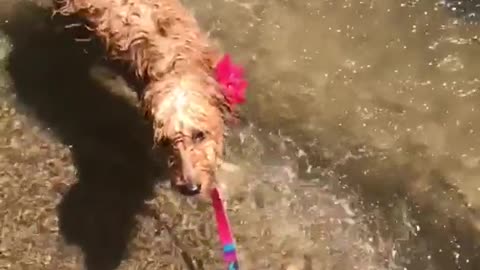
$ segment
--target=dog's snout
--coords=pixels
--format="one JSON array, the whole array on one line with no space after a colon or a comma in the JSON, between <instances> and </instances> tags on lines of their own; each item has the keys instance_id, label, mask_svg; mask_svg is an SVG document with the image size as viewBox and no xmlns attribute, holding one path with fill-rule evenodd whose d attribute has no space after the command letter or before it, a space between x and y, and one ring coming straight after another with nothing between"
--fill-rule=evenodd
<instances>
[{"instance_id":1,"label":"dog's snout","mask_svg":"<svg viewBox=\"0 0 480 270\"><path fill-rule=\"evenodd\" d=\"M215 180L216 160L215 155L216 148L212 148L208 144L193 144L188 139L184 141L178 141L172 148L173 151L171 152L172 158L172 186L173 186L184 195L201 195L202 198L207 196L212 187L215 186L216 178Z\"/></svg>"},{"instance_id":2,"label":"dog's snout","mask_svg":"<svg viewBox=\"0 0 480 270\"><path fill-rule=\"evenodd\" d=\"M182 183L179 187L181 192L187 195L198 195L201 191L201 186L198 182L197 176L191 160L191 157L188 150L187 150L180 145L178 148L179 157L181 161L181 165Z\"/></svg>"},{"instance_id":3,"label":"dog's snout","mask_svg":"<svg viewBox=\"0 0 480 270\"><path fill-rule=\"evenodd\" d=\"M184 170L184 183L185 181L184 189L186 189L188 194L195 195L201 192L201 185L199 184L196 183L198 182L194 179L194 175L191 171L185 172Z\"/></svg>"},{"instance_id":4,"label":"dog's snout","mask_svg":"<svg viewBox=\"0 0 480 270\"><path fill-rule=\"evenodd\" d=\"M191 183L187 185L187 188L192 192L199 193L201 189L201 185L192 183Z\"/></svg>"},{"instance_id":5,"label":"dog's snout","mask_svg":"<svg viewBox=\"0 0 480 270\"><path fill-rule=\"evenodd\" d=\"M189 161L182 161L182 174L186 182L189 183L193 184L195 181L195 175L194 170Z\"/></svg>"},{"instance_id":6,"label":"dog's snout","mask_svg":"<svg viewBox=\"0 0 480 270\"><path fill-rule=\"evenodd\" d=\"M198 195L201 191L201 185L190 183L187 184L179 186L179 189L182 194L191 196Z\"/></svg>"}]
</instances>

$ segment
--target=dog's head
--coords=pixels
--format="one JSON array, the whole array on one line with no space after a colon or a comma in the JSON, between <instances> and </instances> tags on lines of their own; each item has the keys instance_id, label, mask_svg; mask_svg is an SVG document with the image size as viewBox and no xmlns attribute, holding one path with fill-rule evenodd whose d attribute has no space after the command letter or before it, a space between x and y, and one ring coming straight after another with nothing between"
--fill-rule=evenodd
<instances>
[{"instance_id":1,"label":"dog's head","mask_svg":"<svg viewBox=\"0 0 480 270\"><path fill-rule=\"evenodd\" d=\"M230 115L231 111L226 99L219 89L219 85L211 76L183 75L179 77L172 75L171 77L151 84L146 92L145 100L150 106L150 112L154 122L155 142L168 148L170 154L169 159L172 186L176 187L182 194L191 195L201 194L207 195L216 181L216 171L222 161L224 146L225 121Z\"/></svg>"}]
</instances>

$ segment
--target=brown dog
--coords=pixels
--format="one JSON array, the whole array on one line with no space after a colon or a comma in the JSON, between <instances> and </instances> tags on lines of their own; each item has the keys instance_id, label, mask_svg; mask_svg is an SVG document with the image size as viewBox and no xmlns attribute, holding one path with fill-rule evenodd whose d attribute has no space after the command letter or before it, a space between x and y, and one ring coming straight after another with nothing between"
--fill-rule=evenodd
<instances>
[{"instance_id":1,"label":"brown dog","mask_svg":"<svg viewBox=\"0 0 480 270\"><path fill-rule=\"evenodd\" d=\"M209 43L206 37L202 33L195 19L182 5L178 0L60 0L60 6L56 12L65 15L76 15L85 20L87 25L104 43L111 58L121 60L131 65L139 79L146 85L142 96L143 108L153 120L155 139L156 143L166 143L172 149L169 165L172 169L172 185L185 192L194 194L201 193L206 195L214 184L216 171L222 160L224 144L225 121L231 116L232 107L214 76L215 66L221 55Z\"/></svg>"}]
</instances>

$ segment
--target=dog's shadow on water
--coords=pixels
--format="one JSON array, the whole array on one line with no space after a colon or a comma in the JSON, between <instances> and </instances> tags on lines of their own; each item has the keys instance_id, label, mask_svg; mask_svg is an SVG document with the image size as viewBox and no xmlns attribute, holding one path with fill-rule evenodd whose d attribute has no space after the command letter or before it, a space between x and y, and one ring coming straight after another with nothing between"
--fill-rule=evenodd
<instances>
[{"instance_id":1,"label":"dog's shadow on water","mask_svg":"<svg viewBox=\"0 0 480 270\"><path fill-rule=\"evenodd\" d=\"M68 243L80 246L84 253L86 266L90 270L104 270L115 269L120 263L126 251L128 242L132 235L136 224L135 217L142 209L145 201L153 196L154 181L164 170L152 156L152 133L140 112L125 100L112 94L93 81L89 75L89 69L99 54L88 54L74 41L73 35L64 30L63 25L51 19L51 10L43 9L31 4L23 2L17 6L8 23L0 25L0 30L6 33L14 45L8 64L8 69L13 81L16 95L19 101L34 112L38 119L54 130L63 143L72 147L72 153L77 172L78 181L67 191L58 207L60 232Z\"/></svg>"}]
</instances>

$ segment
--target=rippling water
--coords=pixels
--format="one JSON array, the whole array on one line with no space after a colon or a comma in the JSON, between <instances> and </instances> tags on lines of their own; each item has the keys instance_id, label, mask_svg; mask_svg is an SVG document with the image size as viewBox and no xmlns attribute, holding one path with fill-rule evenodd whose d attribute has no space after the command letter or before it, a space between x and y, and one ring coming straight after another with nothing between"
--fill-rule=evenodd
<instances>
[{"instance_id":1,"label":"rippling water","mask_svg":"<svg viewBox=\"0 0 480 270\"><path fill-rule=\"evenodd\" d=\"M248 103L242 110L246 122L232 131L228 148L228 160L238 166L236 170L224 173L223 179L243 267L247 269L336 269L404 269L423 270L480 269L479 219L476 212L480 207L480 175L479 119L480 26L476 23L479 7L474 1L308 0L184 0L192 8L206 30L239 62L245 65L251 84L248 95Z\"/></svg>"},{"instance_id":2,"label":"rippling water","mask_svg":"<svg viewBox=\"0 0 480 270\"><path fill-rule=\"evenodd\" d=\"M350 268L395 269L394 265L411 269L474 269L478 268L478 221L475 211L479 205L479 136L479 61L480 45L478 41L480 30L475 18L479 8L475 1L290 1L286 0L246 1L209 1L201 5L191 1L203 23L237 59L245 64L252 82L249 92L249 102L244 111L258 142L245 140L239 155L250 167L263 172L263 176L249 177L249 193L261 192L255 183L262 182L271 189L285 187L288 195L280 192L263 195L271 200L262 211L241 209L237 216L251 217L252 211L260 216L275 213L271 223L285 222L289 232L278 231L272 238L278 249L269 248L270 256L281 253L280 243L288 239L286 235L295 235L296 241L289 242L289 247L313 258L313 269L345 269ZM353 213L337 209L330 204L336 199L328 198L340 192L324 188L334 182L360 195L356 196L345 195L343 202L355 205ZM344 227L334 226L340 233L321 222L341 212ZM338 257L329 249L336 245L336 240L348 244L340 249ZM335 240L326 240L313 233L315 226ZM258 230L257 225L243 225L250 230ZM285 211L297 206L301 211ZM257 249L247 248L254 254L259 254ZM278 174L287 167L290 173Z\"/></svg>"}]
</instances>

